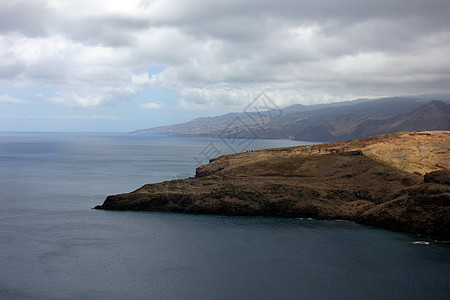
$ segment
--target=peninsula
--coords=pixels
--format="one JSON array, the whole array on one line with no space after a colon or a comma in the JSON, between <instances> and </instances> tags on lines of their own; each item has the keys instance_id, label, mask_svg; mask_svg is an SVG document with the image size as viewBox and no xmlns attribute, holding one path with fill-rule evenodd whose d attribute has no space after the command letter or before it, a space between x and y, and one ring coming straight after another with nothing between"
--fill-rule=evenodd
<instances>
[{"instance_id":1,"label":"peninsula","mask_svg":"<svg viewBox=\"0 0 450 300\"><path fill-rule=\"evenodd\" d=\"M195 177L146 185L130 193L108 196L104 203L94 208L109 210L126 210L167 211L200 214L238 215L245 216L308 217L320 219L342 219L383 228L430 236L439 239L450 240L450 131L427 131L423 132L404 132L371 137L360 140L284 148L269 149L226 155L213 159L207 164L197 168Z\"/></svg>"}]
</instances>

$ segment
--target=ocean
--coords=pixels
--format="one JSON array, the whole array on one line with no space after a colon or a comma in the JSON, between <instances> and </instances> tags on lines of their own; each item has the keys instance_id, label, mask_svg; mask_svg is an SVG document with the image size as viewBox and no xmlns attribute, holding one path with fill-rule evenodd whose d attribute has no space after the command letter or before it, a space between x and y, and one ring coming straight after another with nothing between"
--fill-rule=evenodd
<instances>
[{"instance_id":1,"label":"ocean","mask_svg":"<svg viewBox=\"0 0 450 300\"><path fill-rule=\"evenodd\" d=\"M450 245L418 236L362 226L350 222L258 217L231 217L152 212L120 212L92 210L94 206L102 203L108 195L132 191L147 183L194 176L196 166L215 155L264 148L298 145L305 143L283 140L249 140L245 141L124 134L66 133L0 133L0 299L450 299ZM419 240L429 244L416 244Z\"/></svg>"}]
</instances>

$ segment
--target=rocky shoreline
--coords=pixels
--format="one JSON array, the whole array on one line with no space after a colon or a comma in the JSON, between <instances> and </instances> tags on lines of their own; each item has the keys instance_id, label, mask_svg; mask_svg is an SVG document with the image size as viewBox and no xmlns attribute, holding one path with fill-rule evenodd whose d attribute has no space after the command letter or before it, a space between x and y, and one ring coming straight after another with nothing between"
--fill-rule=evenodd
<instances>
[{"instance_id":1,"label":"rocky shoreline","mask_svg":"<svg viewBox=\"0 0 450 300\"><path fill-rule=\"evenodd\" d=\"M430 131L389 134L355 141L261 150L221 156L198 168L195 177L146 185L130 193L108 196L102 205L96 206L95 209L120 210L173 211L186 213L291 217L308 217L320 219L342 219L383 228L430 236L439 239L450 240L450 131Z\"/></svg>"}]
</instances>

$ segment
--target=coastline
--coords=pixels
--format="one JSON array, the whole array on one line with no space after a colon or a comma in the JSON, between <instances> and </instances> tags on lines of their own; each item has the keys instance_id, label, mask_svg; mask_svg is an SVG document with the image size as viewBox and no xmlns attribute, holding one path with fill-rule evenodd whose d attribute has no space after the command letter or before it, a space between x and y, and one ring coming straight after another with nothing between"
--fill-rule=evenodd
<instances>
[{"instance_id":1,"label":"coastline","mask_svg":"<svg viewBox=\"0 0 450 300\"><path fill-rule=\"evenodd\" d=\"M251 151L223 156L213 159L207 164L197 168L195 178L182 179L146 185L130 193L108 196L104 203L94 208L110 210L142 210L224 215L294 217L321 219L340 219L377 227L423 235L446 240L450 240L450 215L449 158L450 132L436 131L416 133L399 133L368 138L354 141Z\"/></svg>"}]
</instances>

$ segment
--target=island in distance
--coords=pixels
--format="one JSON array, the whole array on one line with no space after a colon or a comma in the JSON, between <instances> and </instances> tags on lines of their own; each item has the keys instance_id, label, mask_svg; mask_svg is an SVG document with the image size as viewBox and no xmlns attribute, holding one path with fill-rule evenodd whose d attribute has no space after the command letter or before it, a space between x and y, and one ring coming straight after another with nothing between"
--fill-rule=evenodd
<instances>
[{"instance_id":1,"label":"island in distance","mask_svg":"<svg viewBox=\"0 0 450 300\"><path fill-rule=\"evenodd\" d=\"M166 211L199 214L209 214L249 216L304 217L323 219L341 219L388 229L426 235L443 240L450 240L450 131L425 131L396 133L343 142L260 150L227 155L213 159L207 164L197 168L195 177L146 185L130 193L108 196L104 203L94 208L109 210Z\"/></svg>"}]
</instances>

